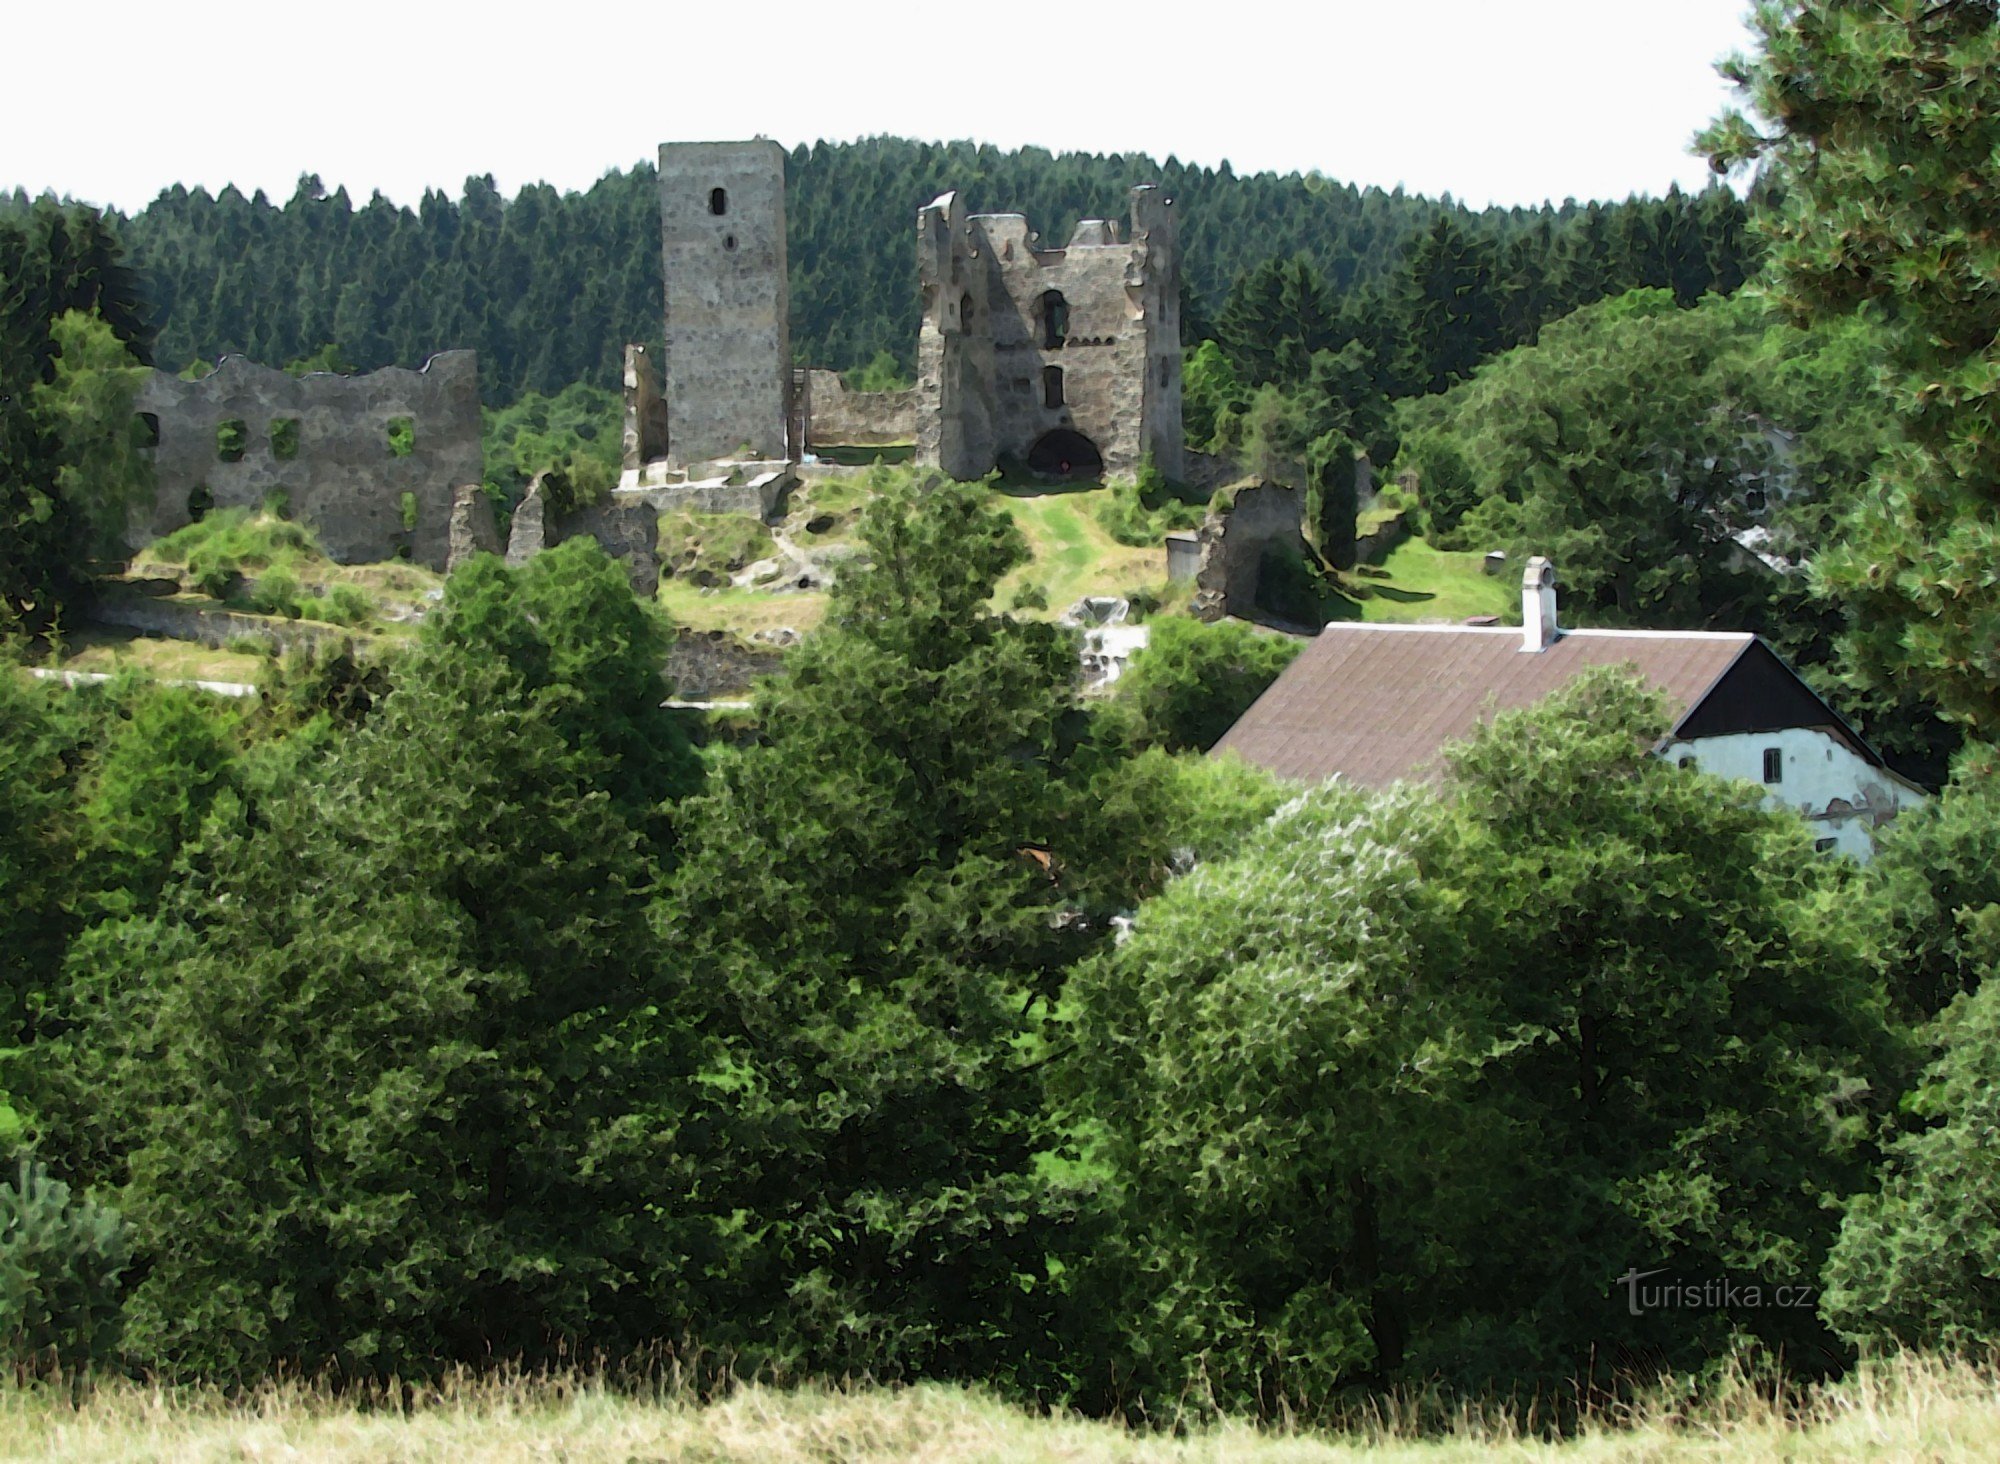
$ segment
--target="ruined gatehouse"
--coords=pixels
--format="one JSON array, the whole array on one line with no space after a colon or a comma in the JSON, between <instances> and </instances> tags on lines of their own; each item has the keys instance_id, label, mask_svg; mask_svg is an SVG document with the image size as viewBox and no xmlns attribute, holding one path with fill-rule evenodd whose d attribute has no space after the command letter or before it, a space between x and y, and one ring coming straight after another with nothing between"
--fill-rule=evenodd
<instances>
[{"instance_id":1,"label":"ruined gatehouse","mask_svg":"<svg viewBox=\"0 0 2000 1464\"><path fill-rule=\"evenodd\" d=\"M1183 452L1178 244L1175 205L1154 185L1133 188L1129 234L1113 220L1082 219L1063 248L1046 247L1021 214L968 215L957 193L947 193L919 211L917 227L922 316L918 353L917 458L959 479L976 478L1009 458L1054 476L1134 475L1146 454L1170 477L1181 476Z\"/></svg>"}]
</instances>

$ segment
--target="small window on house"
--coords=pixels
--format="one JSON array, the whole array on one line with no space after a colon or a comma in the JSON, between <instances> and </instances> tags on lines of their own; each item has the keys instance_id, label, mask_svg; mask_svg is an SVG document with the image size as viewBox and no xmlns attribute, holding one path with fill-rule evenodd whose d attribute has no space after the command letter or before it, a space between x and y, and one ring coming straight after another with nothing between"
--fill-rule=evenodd
<instances>
[{"instance_id":1,"label":"small window on house","mask_svg":"<svg viewBox=\"0 0 2000 1464\"><path fill-rule=\"evenodd\" d=\"M274 458L283 461L289 461L297 458L300 436L300 423L298 418L282 418L273 420L270 424L270 439Z\"/></svg>"},{"instance_id":2,"label":"small window on house","mask_svg":"<svg viewBox=\"0 0 2000 1464\"><path fill-rule=\"evenodd\" d=\"M960 322L963 329L971 330L974 319L974 301L968 292L961 297L960 306Z\"/></svg>"},{"instance_id":3,"label":"small window on house","mask_svg":"<svg viewBox=\"0 0 2000 1464\"><path fill-rule=\"evenodd\" d=\"M1045 408L1060 408L1065 404L1064 397L1063 370L1058 367L1051 366L1043 368L1042 377L1043 392Z\"/></svg>"},{"instance_id":4,"label":"small window on house","mask_svg":"<svg viewBox=\"0 0 2000 1464\"><path fill-rule=\"evenodd\" d=\"M414 450L414 423L412 418L405 416L389 419L386 428L387 449L392 457L408 457Z\"/></svg>"},{"instance_id":5,"label":"small window on house","mask_svg":"<svg viewBox=\"0 0 2000 1464\"><path fill-rule=\"evenodd\" d=\"M1767 499L1765 490L1761 488L1753 488L1746 491L1744 495L1744 502L1747 510L1754 513L1765 511L1767 504Z\"/></svg>"},{"instance_id":6,"label":"small window on house","mask_svg":"<svg viewBox=\"0 0 2000 1464\"><path fill-rule=\"evenodd\" d=\"M1781 783L1783 774L1783 754L1780 748L1766 748L1763 753L1763 782L1772 785Z\"/></svg>"},{"instance_id":7,"label":"small window on house","mask_svg":"<svg viewBox=\"0 0 2000 1464\"><path fill-rule=\"evenodd\" d=\"M725 250L730 251L734 251L737 246L736 235L730 234L725 236L724 243Z\"/></svg>"},{"instance_id":8,"label":"small window on house","mask_svg":"<svg viewBox=\"0 0 2000 1464\"><path fill-rule=\"evenodd\" d=\"M1695 769L1697 765L1695 757L1691 755L1684 755L1678 759L1677 766L1682 769L1689 770Z\"/></svg>"},{"instance_id":9,"label":"small window on house","mask_svg":"<svg viewBox=\"0 0 2000 1464\"><path fill-rule=\"evenodd\" d=\"M248 440L247 425L242 419L229 419L218 424L216 431L217 460L227 463L240 462L244 457Z\"/></svg>"},{"instance_id":10,"label":"small window on house","mask_svg":"<svg viewBox=\"0 0 2000 1464\"><path fill-rule=\"evenodd\" d=\"M1044 293L1039 299L1038 306L1043 329L1043 348L1048 349L1060 349L1067 339L1069 332L1069 315L1066 300L1059 291L1051 290Z\"/></svg>"},{"instance_id":11,"label":"small window on house","mask_svg":"<svg viewBox=\"0 0 2000 1464\"><path fill-rule=\"evenodd\" d=\"M1171 360L1164 356L1160 358L1158 371L1159 385L1163 390L1170 386Z\"/></svg>"},{"instance_id":12,"label":"small window on house","mask_svg":"<svg viewBox=\"0 0 2000 1464\"><path fill-rule=\"evenodd\" d=\"M189 493L186 504L189 522L199 523L215 505L213 493L205 483L198 483Z\"/></svg>"},{"instance_id":13,"label":"small window on house","mask_svg":"<svg viewBox=\"0 0 2000 1464\"><path fill-rule=\"evenodd\" d=\"M138 413L137 419L140 444L147 447L158 447L160 440L160 420L156 413Z\"/></svg>"},{"instance_id":14,"label":"small window on house","mask_svg":"<svg viewBox=\"0 0 2000 1464\"><path fill-rule=\"evenodd\" d=\"M1832 837L1824 837L1815 840L1814 848L1816 853L1827 854L1836 851L1838 840Z\"/></svg>"},{"instance_id":15,"label":"small window on house","mask_svg":"<svg viewBox=\"0 0 2000 1464\"><path fill-rule=\"evenodd\" d=\"M718 187L711 190L709 197L709 211L714 216L724 216L727 211L727 199L726 190Z\"/></svg>"}]
</instances>

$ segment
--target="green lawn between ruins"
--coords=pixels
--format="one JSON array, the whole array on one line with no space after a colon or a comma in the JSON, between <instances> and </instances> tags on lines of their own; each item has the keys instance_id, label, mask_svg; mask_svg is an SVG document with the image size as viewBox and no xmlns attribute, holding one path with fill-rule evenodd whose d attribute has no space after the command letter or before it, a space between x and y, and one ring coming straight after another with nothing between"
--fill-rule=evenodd
<instances>
[{"instance_id":1,"label":"green lawn between ruins","mask_svg":"<svg viewBox=\"0 0 2000 1464\"><path fill-rule=\"evenodd\" d=\"M180 582L175 601L274 623L294 622L351 635L366 645L407 636L439 591L442 577L408 562L340 566L324 558L307 527L288 521L273 504L261 512L222 511L171 535L136 555L127 572L159 595L167 578ZM745 516L676 511L661 515L659 603L677 625L745 637L786 629L808 633L825 615L827 595L777 575L787 546L838 572L841 559L860 552L856 534L862 512L877 490L870 473L842 463L827 474L808 473L788 502L784 523L770 527ZM994 479L993 501L1021 529L1032 557L1002 581L995 604L1019 614L1051 618L1086 596L1137 596L1172 613L1186 605L1189 588L1166 583L1163 542L1141 518L1147 544L1122 543L1113 528L1132 529L1130 504L1120 507L1117 488L1098 483L1053 485L1016 477ZM1319 602L1321 619L1460 622L1473 615L1508 615L1513 608L1506 578L1486 575L1478 553L1447 553L1410 538L1375 565L1339 577ZM93 625L75 628L60 640L52 665L83 672L136 671L159 678L255 682L267 649L248 635L215 649L144 632ZM896 449L869 451L890 472L903 472Z\"/></svg>"}]
</instances>

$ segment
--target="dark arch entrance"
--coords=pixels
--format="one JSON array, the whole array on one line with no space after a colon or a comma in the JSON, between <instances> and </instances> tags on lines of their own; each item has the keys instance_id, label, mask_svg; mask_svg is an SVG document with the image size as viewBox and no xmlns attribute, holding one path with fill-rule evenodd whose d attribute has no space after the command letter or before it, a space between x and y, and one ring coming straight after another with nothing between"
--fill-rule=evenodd
<instances>
[{"instance_id":1,"label":"dark arch entrance","mask_svg":"<svg viewBox=\"0 0 2000 1464\"><path fill-rule=\"evenodd\" d=\"M1093 479L1101 477L1103 469L1102 457L1095 445L1083 434L1067 428L1059 428L1047 432L1034 443L1028 455L1028 466L1036 474L1067 479Z\"/></svg>"}]
</instances>

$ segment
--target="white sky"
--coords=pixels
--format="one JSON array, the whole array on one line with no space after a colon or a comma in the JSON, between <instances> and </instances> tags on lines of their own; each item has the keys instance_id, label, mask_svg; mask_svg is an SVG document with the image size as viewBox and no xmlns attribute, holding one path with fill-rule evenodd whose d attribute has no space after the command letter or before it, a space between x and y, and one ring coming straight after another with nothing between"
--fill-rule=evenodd
<instances>
[{"instance_id":1,"label":"white sky","mask_svg":"<svg viewBox=\"0 0 2000 1464\"><path fill-rule=\"evenodd\" d=\"M410 204L430 185L457 195L467 174L492 173L505 193L537 179L571 190L649 156L660 141L769 135L786 145L880 134L1092 152L1142 152L1243 171L1320 171L1339 180L1503 205L1701 187L1707 172L1687 144L1729 96L1712 63L1748 43L1745 0L1270 0L1014 0L1014 4L851 0L796 5L757 0L452 4L373 0L185 0L179 5L8 0L0 8L0 189L49 190L134 211L171 183L264 190L281 202L308 170L364 201L373 190Z\"/></svg>"}]
</instances>

